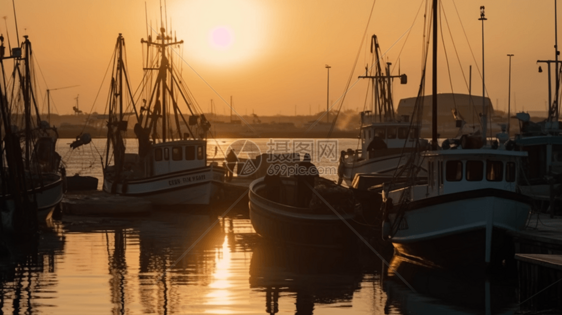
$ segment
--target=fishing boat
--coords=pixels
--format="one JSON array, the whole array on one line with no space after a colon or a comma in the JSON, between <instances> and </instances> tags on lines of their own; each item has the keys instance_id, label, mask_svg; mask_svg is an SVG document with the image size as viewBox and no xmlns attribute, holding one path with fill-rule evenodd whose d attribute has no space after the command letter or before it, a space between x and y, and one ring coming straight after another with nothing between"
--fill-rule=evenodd
<instances>
[{"instance_id":1,"label":"fishing boat","mask_svg":"<svg viewBox=\"0 0 562 315\"><path fill-rule=\"evenodd\" d=\"M315 189L328 191L331 196L330 202L337 213L322 205L306 207L297 203L297 189L304 189L298 185L298 181L293 177L279 177L280 185L270 185L266 176L253 181L250 186L249 193L249 211L251 222L257 234L265 238L278 242L301 246L308 246L326 248L340 248L350 244L355 237L343 220L353 220L356 216L356 206L350 195L348 195L349 191L326 179L320 178L316 179ZM341 207L336 204L335 200L338 200Z\"/></svg>"},{"instance_id":2,"label":"fishing boat","mask_svg":"<svg viewBox=\"0 0 562 315\"><path fill-rule=\"evenodd\" d=\"M372 97L373 109L361 112L360 124L360 150L348 149L341 152L338 173L340 182L344 181L350 186L356 174L386 173L392 175L398 167L403 166L408 159L405 154L414 151L419 141L428 144L426 140L419 138L421 125L413 124L408 115L397 117L394 110L392 92L392 81L396 78L400 79L401 84L407 84L407 78L406 74L391 75L390 63L386 63L386 74L382 71L384 63L376 35L372 35L371 42L372 64L370 68L366 66L366 72L364 76L359 76L359 78L369 79Z\"/></svg>"},{"instance_id":3,"label":"fishing boat","mask_svg":"<svg viewBox=\"0 0 562 315\"><path fill-rule=\"evenodd\" d=\"M141 197L151 201L153 205L185 205L189 204L208 205L218 195L226 171L215 162L208 163L206 138L210 125L203 114L198 114L196 110L196 102L182 80L174 62L179 59L172 48L184 42L175 40L162 28L154 38L150 35L141 41L147 48L147 56L153 56L154 64L146 64L143 93L147 97L142 100L142 106L138 106L141 100L135 101L131 91L124 61L124 39L120 33L116 44L113 77L111 84L111 91L107 139L107 153L103 168L104 176L103 190L112 194ZM127 153L123 135L128 127L128 117L137 118L133 129L138 141L138 153ZM135 115L125 116L125 110L132 107ZM186 119L182 113L181 109L187 109L191 115Z\"/></svg>"},{"instance_id":4,"label":"fishing boat","mask_svg":"<svg viewBox=\"0 0 562 315\"><path fill-rule=\"evenodd\" d=\"M55 208L60 205L63 196L65 171L61 164L61 157L55 150L58 137L56 128L50 126L48 122L41 120L35 94L35 84L32 49L28 36L24 36L24 40L21 45L12 49L8 56L4 56L5 48L3 42L4 38L0 37L0 47L3 70L5 60L13 59L13 69L10 95L3 90L2 113L5 137L3 145L6 150L5 156L2 160L2 198L7 202L5 210L2 214L2 222L7 229L16 229L21 223L15 221L34 221L29 225L44 224L50 219Z\"/></svg>"},{"instance_id":5,"label":"fishing boat","mask_svg":"<svg viewBox=\"0 0 562 315\"><path fill-rule=\"evenodd\" d=\"M546 63L548 67L548 98L549 106L547 119L539 123L532 122L528 113L520 112L515 115L519 122L519 133L515 135L515 143L519 149L528 153L528 157L523 178L520 182L521 191L526 195L541 203L548 204L550 214L553 215L559 209L560 191L562 187L562 131L559 120L560 73L562 69L559 65L557 45L557 33L555 29L555 60L538 60L537 63ZM555 65L555 88L552 94L551 71L551 64ZM538 72L543 72L541 67Z\"/></svg>"},{"instance_id":6,"label":"fishing boat","mask_svg":"<svg viewBox=\"0 0 562 315\"><path fill-rule=\"evenodd\" d=\"M562 186L562 131L559 127L557 118L552 118L540 123L534 123L530 121L529 113L517 113L516 116L520 122L520 133L516 135L514 140L518 149L528 153L524 175L520 182L520 188L523 193L528 196L539 202L543 202L549 205L554 203ZM555 207L551 207L550 211L554 211Z\"/></svg>"},{"instance_id":7,"label":"fishing boat","mask_svg":"<svg viewBox=\"0 0 562 315\"><path fill-rule=\"evenodd\" d=\"M383 237L391 242L399 254L429 260L442 265L471 262L484 266L494 265L513 256L508 250L513 246L506 231L519 231L525 227L531 209L529 198L519 192L517 181L526 152L509 150L507 133L498 133L496 142L490 142L486 135L486 111L483 103L482 132L478 135L464 135L458 140L450 140L454 145L437 146L437 98L433 98L432 111L432 149L420 153L420 157L428 161L428 184L413 184L404 188L386 190L383 197L385 203L383 233ZM433 94L437 93L436 79L437 69L437 47L436 34L437 0L433 0ZM485 19L483 6L481 12L481 19Z\"/></svg>"}]
</instances>

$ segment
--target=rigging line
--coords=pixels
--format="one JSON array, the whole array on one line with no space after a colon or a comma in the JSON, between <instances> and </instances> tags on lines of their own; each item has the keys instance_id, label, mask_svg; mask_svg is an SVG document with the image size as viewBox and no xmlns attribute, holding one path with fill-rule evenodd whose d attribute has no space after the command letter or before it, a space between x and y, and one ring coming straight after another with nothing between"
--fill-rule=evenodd
<instances>
[{"instance_id":1,"label":"rigging line","mask_svg":"<svg viewBox=\"0 0 562 315\"><path fill-rule=\"evenodd\" d=\"M103 78L95 98L93 102L89 112L86 118L86 120L89 120L95 104L98 98L101 91L101 89L109 71L111 65L115 63L114 59L116 56L116 52L115 49L111 57L109 63ZM81 133L83 133L86 127L86 125L84 125L82 129Z\"/></svg>"},{"instance_id":2,"label":"rigging line","mask_svg":"<svg viewBox=\"0 0 562 315\"><path fill-rule=\"evenodd\" d=\"M476 66L478 73L480 76L480 78L482 78L482 74L478 66L478 62L475 57L473 52L469 41L461 19L456 6L455 1L452 1L452 2L454 6L462 29L465 36L465 38L469 47L469 49L473 58L473 60Z\"/></svg>"},{"instance_id":3,"label":"rigging line","mask_svg":"<svg viewBox=\"0 0 562 315\"><path fill-rule=\"evenodd\" d=\"M381 56L381 58L382 58L387 55L387 54L391 49L394 46L399 42L402 37L404 37L413 26L413 25L403 33L391 46L391 47L386 50ZM350 88L345 91L335 102L333 102L329 109L331 110L339 101L339 100L343 98L347 92L351 91L354 86L361 80L357 79ZM324 111L304 133L306 134L307 133L311 130L327 115ZM342 103L343 105L343 100Z\"/></svg>"},{"instance_id":4,"label":"rigging line","mask_svg":"<svg viewBox=\"0 0 562 315\"><path fill-rule=\"evenodd\" d=\"M451 92L453 95L453 103L455 110L457 110L457 106L454 92L451 74L450 64L449 63L447 51L445 44L444 37L444 33L442 28L443 24L444 23L439 23L440 33L442 42L443 50L445 57L450 86L451 90ZM440 14L444 16L443 8L442 4L440 7ZM438 96L433 96L436 97Z\"/></svg>"},{"instance_id":5,"label":"rigging line","mask_svg":"<svg viewBox=\"0 0 562 315\"><path fill-rule=\"evenodd\" d=\"M395 274L402 280L405 285L415 293L416 291L402 276L396 269L391 267L387 260L380 254L376 250L351 224L339 213L332 206L328 201L326 201L324 197L307 182L305 181L307 188L311 190L344 224L376 255L389 269L394 269Z\"/></svg>"},{"instance_id":6,"label":"rigging line","mask_svg":"<svg viewBox=\"0 0 562 315\"><path fill-rule=\"evenodd\" d=\"M469 88L469 84L466 78L458 52L455 43L447 17L445 11L443 4L444 3L441 3L443 14L449 33L459 65L465 84L468 90ZM472 96L471 96L469 101L469 105L473 110L471 111L472 113L471 117L474 123L474 117L477 111L475 108L475 104L472 100ZM481 125L481 121L478 119L476 119L480 125ZM456 109L456 104L455 107Z\"/></svg>"},{"instance_id":7,"label":"rigging line","mask_svg":"<svg viewBox=\"0 0 562 315\"><path fill-rule=\"evenodd\" d=\"M34 55L33 53L34 64L36 64L39 69L39 72L44 83L48 90L48 85L45 78L38 60L35 53ZM43 110L44 108L45 104L43 104Z\"/></svg>"},{"instance_id":8,"label":"rigging line","mask_svg":"<svg viewBox=\"0 0 562 315\"><path fill-rule=\"evenodd\" d=\"M364 42L363 39L366 35L371 21L374 10L375 5L377 0L373 0L373 2L365 28L363 36L361 36L361 40L359 48L356 55L354 63L347 81L346 88L343 90L345 91L342 98L342 102L341 102L333 122L331 125L327 138L331 138L331 135L335 126L337 119L339 115L347 94L347 91L350 85L357 63L359 59Z\"/></svg>"},{"instance_id":9,"label":"rigging line","mask_svg":"<svg viewBox=\"0 0 562 315\"><path fill-rule=\"evenodd\" d=\"M450 35L452 46L453 44L454 49L461 71L463 79L468 90L468 82L461 63L457 48L456 47L453 35L452 34L450 26L448 22L448 21L444 7L442 2L441 6L444 19L446 23L447 28L449 32L449 37Z\"/></svg>"},{"instance_id":10,"label":"rigging line","mask_svg":"<svg viewBox=\"0 0 562 315\"><path fill-rule=\"evenodd\" d=\"M230 105L222 96L222 95L217 92L195 69L181 56L179 54L174 48L170 49L176 54L177 54L179 59L185 63L206 85L222 100L224 104L225 104L230 108L231 108L234 113L247 125L254 134L256 134L255 130L254 130L248 122L232 107Z\"/></svg>"},{"instance_id":11,"label":"rigging line","mask_svg":"<svg viewBox=\"0 0 562 315\"><path fill-rule=\"evenodd\" d=\"M423 115L424 99L423 97L425 88L425 80L430 43L428 39L425 43L425 49L422 53L422 68L421 79L414 108L412 115L413 118L408 129L407 137L409 139L413 125L420 126L420 130L421 128ZM391 186L395 183L395 179L402 175L404 171L408 171L408 177L414 177L415 172L414 168L417 163L415 163L418 154L410 154L406 163L406 167L400 168L399 167L395 169ZM404 151L405 145L402 149L398 164L400 164L404 155ZM426 30L424 26L424 32L425 30L429 35L431 31L431 23ZM419 141L416 141L415 146L416 151L418 151L420 145ZM418 139L422 130L416 135ZM426 7L426 10L431 9L430 7ZM425 32L422 37L426 38ZM428 34L427 39L431 38ZM407 167L409 164L412 167ZM427 10L425 15L426 17ZM402 193L401 200L403 195Z\"/></svg>"},{"instance_id":12,"label":"rigging line","mask_svg":"<svg viewBox=\"0 0 562 315\"><path fill-rule=\"evenodd\" d=\"M425 2L421 0L420 5L416 14L414 20L411 25L406 31L398 40L400 40L406 33L407 31L407 35L399 52L397 57L395 61L395 65L399 59L404 48L411 33L411 29L412 29L416 22L418 17L421 10L422 4ZM387 48L387 52L395 45L393 44L388 50ZM384 56L386 53L386 52L382 55ZM393 67L393 71L394 69L396 67ZM394 42L397 43L397 42L398 41Z\"/></svg>"}]
</instances>

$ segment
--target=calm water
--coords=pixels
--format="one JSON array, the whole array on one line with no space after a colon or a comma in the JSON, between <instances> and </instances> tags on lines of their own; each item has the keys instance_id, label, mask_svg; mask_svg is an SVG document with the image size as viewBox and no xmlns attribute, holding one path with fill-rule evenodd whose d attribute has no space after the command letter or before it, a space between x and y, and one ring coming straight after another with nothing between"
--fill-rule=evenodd
<instances>
[{"instance_id":1,"label":"calm water","mask_svg":"<svg viewBox=\"0 0 562 315\"><path fill-rule=\"evenodd\" d=\"M240 205L231 210L224 220L218 221L217 214L225 211L229 205L221 205L209 210L167 211L160 209L146 216L124 217L87 217L67 216L31 239L3 239L0 246L1 307L2 313L23 314L499 314L513 314L516 309L517 293L513 274L495 280L460 272L451 272L433 269L403 259L385 257L412 287L414 292L385 267L381 260L366 248L342 252L295 248L267 243L255 234L250 222L246 205ZM69 175L76 173L101 177L100 155L105 141L98 140L71 153L67 153L70 140L62 139L59 143L60 151L66 162ZM355 147L357 140L340 140L340 148ZM218 144L224 151L232 140L218 140ZM256 141L261 148L267 149L266 139ZM214 156L214 143L209 144L209 155ZM129 139L128 147L134 149L135 143Z\"/></svg>"}]
</instances>

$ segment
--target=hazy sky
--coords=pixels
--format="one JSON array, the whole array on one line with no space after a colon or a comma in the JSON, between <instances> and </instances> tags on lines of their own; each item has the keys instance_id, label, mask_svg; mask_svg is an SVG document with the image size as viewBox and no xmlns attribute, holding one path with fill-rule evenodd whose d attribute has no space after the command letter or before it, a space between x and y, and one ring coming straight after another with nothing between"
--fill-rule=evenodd
<instances>
[{"instance_id":1,"label":"hazy sky","mask_svg":"<svg viewBox=\"0 0 562 315\"><path fill-rule=\"evenodd\" d=\"M324 65L330 64L330 99L335 102L343 93L350 76L353 87L345 99L344 108L364 108L367 80L356 80L370 60L369 41L372 34L376 34L386 59L408 76L408 85L395 84L395 105L402 98L416 96L421 73L424 16L426 0L377 0L369 22L373 0L282 0L161 0L166 6L168 23L178 38L186 42L178 52L185 60L183 71L184 77L200 106L208 112L210 100L214 99L218 113L230 113L220 97L228 101L232 95L235 109L241 114L285 115L314 113L326 108L327 70ZM43 77L38 78L42 95L48 87L58 114L70 114L78 96L80 110L104 112L108 80L101 86L119 33L123 33L127 46L127 57L131 80L136 87L142 76L142 47L139 40L147 37L147 28L158 29L160 21L160 1L118 0L15 0L20 38L28 34ZM445 42L454 92L467 93L468 69L472 64L472 94L482 95L482 83L480 75L482 22L478 20L480 5L486 6L485 39L486 62L485 67L487 92L496 108L506 109L508 92L508 54L514 54L512 61L512 110L545 110L548 96L547 66L543 65L543 73L538 73L537 60L554 59L554 1L494 0L444 0L442 4L443 37L440 41L439 93L450 93L451 89L443 46ZM16 43L15 24L11 0L0 0L0 12L5 19L0 25L0 33L9 36L12 46ZM354 69L355 57L360 52L358 63ZM78 87L55 90L74 85Z\"/></svg>"}]
</instances>

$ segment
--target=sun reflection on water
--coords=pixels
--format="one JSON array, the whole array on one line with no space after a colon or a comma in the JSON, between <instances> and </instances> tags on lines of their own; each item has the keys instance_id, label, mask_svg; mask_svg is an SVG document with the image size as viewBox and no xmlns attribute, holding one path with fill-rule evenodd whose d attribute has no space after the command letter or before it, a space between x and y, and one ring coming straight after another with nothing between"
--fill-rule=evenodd
<instances>
[{"instance_id":1,"label":"sun reflection on water","mask_svg":"<svg viewBox=\"0 0 562 315\"><path fill-rule=\"evenodd\" d=\"M215 261L216 267L212 277L213 281L209 284L209 288L213 288L206 296L209 300L204 304L211 305L232 305L233 302L228 289L232 287L230 280L231 276L231 266L230 266L232 255L228 247L229 236L225 235L224 241L221 248L216 248ZM229 314L228 310L223 310L222 314ZM214 310L215 313L218 310Z\"/></svg>"}]
</instances>

